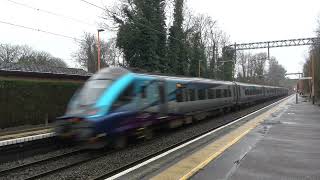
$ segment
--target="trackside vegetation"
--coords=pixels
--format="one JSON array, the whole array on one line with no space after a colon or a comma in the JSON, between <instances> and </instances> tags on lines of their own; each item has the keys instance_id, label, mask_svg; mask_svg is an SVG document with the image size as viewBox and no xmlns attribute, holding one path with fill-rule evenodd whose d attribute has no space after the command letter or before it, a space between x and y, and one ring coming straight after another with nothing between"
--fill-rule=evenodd
<instances>
[{"instance_id":1,"label":"trackside vegetation","mask_svg":"<svg viewBox=\"0 0 320 180\"><path fill-rule=\"evenodd\" d=\"M0 125L1 129L5 128L18 126L25 125L35 125L44 124L48 122L52 122L55 118L64 114L67 104L76 89L80 87L82 83L76 82L51 81L49 80L36 80L2 79L0 77Z\"/></svg>"}]
</instances>

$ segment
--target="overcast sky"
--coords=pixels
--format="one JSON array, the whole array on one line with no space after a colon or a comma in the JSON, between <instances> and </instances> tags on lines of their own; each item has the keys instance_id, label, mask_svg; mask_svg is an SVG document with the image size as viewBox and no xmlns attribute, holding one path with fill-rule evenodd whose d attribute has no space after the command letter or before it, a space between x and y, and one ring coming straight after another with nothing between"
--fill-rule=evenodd
<instances>
[{"instance_id":1,"label":"overcast sky","mask_svg":"<svg viewBox=\"0 0 320 180\"><path fill-rule=\"evenodd\" d=\"M188 0L187 5L195 12L209 15L218 22L219 27L229 35L232 42L240 43L297 38L314 37L317 24L317 19L320 14L320 0L314 0L253 0ZM34 7L70 17L83 21L82 23L66 18L62 18L18 5L13 3L8 0L0 0L0 21L8 22L35 28L65 35L77 38L81 38L84 31L89 32L96 33L97 25L102 20L98 17L102 15L102 10L84 3L79 0L11 0L18 2ZM77 43L71 39L64 38L25 29L15 27L0 23L0 43L8 43L21 45L26 44L38 50L42 50L47 51L53 55L64 59L70 67L76 67L72 59L72 53L76 51L77 47ZM276 57L282 65L286 68L288 72L294 72L301 71L301 67L308 51L308 46L302 47L275 48L270 51L271 55ZM112 6L115 0L86 0L101 6ZM103 39L107 39L115 35L109 32L103 32L101 35ZM250 51L253 52L266 52L266 50Z\"/></svg>"}]
</instances>

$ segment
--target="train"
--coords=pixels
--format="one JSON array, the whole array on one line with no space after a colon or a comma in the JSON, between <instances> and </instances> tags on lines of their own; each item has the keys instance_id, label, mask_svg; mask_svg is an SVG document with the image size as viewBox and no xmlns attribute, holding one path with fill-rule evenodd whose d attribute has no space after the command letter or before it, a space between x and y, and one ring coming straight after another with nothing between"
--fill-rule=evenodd
<instances>
[{"instance_id":1,"label":"train","mask_svg":"<svg viewBox=\"0 0 320 180\"><path fill-rule=\"evenodd\" d=\"M281 87L268 86L226 81L220 81L202 78L181 77L177 77L144 73L136 73L123 68L109 67L101 70L90 77L84 85L75 92L68 105L64 116L57 118L55 131L58 136L84 142L94 142L99 139L104 139L113 146L120 148L126 145L128 137L136 136L137 137L152 138L154 130L159 127L165 127L173 129L181 126L205 119L218 112L223 112L249 105L288 95L288 89Z\"/></svg>"}]
</instances>

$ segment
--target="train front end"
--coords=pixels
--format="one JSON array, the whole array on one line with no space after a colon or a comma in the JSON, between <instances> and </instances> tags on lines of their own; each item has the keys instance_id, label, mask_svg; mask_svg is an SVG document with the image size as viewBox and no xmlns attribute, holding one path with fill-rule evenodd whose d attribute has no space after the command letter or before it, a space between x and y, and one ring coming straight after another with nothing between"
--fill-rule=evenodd
<instances>
[{"instance_id":1,"label":"train front end","mask_svg":"<svg viewBox=\"0 0 320 180\"><path fill-rule=\"evenodd\" d=\"M129 105L131 100L126 101L120 98L124 96L131 96L132 90L127 92L129 87L133 82L133 75L125 69L119 68L106 68L93 75L73 96L68 105L67 110L64 116L57 118L55 130L58 137L78 142L94 142L108 135L113 131L117 118L121 118L120 116L124 114L129 115L127 114L135 110ZM115 110L119 113L110 113Z\"/></svg>"}]
</instances>

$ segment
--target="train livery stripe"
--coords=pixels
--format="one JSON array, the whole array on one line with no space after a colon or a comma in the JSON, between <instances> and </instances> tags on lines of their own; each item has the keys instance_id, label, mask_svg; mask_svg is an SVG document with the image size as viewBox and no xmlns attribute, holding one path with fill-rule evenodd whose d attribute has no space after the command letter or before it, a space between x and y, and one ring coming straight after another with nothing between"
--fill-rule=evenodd
<instances>
[{"instance_id":1,"label":"train livery stripe","mask_svg":"<svg viewBox=\"0 0 320 180\"><path fill-rule=\"evenodd\" d=\"M133 81L134 77L132 73L130 73L125 75L119 79L106 90L96 103L95 108L99 108L103 107L103 110L100 110L98 114L93 116L91 116L88 118L101 117L109 112L113 102L119 97L121 92Z\"/></svg>"}]
</instances>

